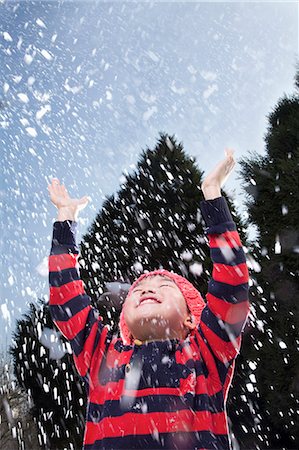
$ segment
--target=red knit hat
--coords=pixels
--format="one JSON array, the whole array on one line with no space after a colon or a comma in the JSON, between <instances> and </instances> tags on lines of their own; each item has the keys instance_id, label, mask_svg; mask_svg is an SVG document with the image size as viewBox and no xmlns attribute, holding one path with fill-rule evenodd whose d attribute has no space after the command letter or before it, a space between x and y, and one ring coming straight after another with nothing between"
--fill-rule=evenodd
<instances>
[{"instance_id":1,"label":"red knit hat","mask_svg":"<svg viewBox=\"0 0 299 450\"><path fill-rule=\"evenodd\" d=\"M149 276L158 275L166 276L173 280L181 291L192 315L193 315L196 324L199 323L202 311L205 306L205 303L200 293L187 279L182 276L164 269L160 269L154 271L143 274L133 283L128 292L126 299L130 295L132 291L139 282L144 278ZM133 338L128 328L124 318L124 311L123 308L120 317L119 325L121 337L125 345L129 345L133 343Z\"/></svg>"}]
</instances>

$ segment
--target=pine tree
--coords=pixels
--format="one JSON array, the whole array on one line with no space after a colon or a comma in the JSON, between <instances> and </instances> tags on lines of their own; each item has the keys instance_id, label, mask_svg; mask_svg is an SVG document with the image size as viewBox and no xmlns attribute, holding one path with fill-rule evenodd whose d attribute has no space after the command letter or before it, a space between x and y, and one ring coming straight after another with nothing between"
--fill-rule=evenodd
<instances>
[{"instance_id":1,"label":"pine tree","mask_svg":"<svg viewBox=\"0 0 299 450\"><path fill-rule=\"evenodd\" d=\"M256 317L255 326L251 333L252 343L246 354L248 360L256 363L257 367L253 372L256 379L256 387L253 393L247 392L246 399L251 405L251 409L255 411L255 434L251 441L254 448L299 448L298 395L299 387L298 378L299 374L298 329L299 316L298 293L298 259L299 237L298 229L299 197L298 187L299 173L299 100L298 91L290 97L285 96L279 100L273 111L268 116L269 124L265 139L267 153L263 156L253 153L241 161L241 174L245 182L248 216L248 225L253 224L257 227L257 239L251 245L255 259L259 261L260 269L253 278L254 284L252 290L254 313ZM299 70L296 75L296 86L299 87ZM247 440L243 431L244 445ZM235 422L237 427L237 416Z\"/></svg>"}]
</instances>

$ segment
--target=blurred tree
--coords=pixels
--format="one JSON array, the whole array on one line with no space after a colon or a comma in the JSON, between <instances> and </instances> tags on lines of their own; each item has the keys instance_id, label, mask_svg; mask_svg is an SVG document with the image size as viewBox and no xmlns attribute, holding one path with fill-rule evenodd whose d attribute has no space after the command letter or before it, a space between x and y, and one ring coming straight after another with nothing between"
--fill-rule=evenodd
<instances>
[{"instance_id":1,"label":"blurred tree","mask_svg":"<svg viewBox=\"0 0 299 450\"><path fill-rule=\"evenodd\" d=\"M34 449L38 447L37 432L37 428L35 423L29 412L29 405L27 396L20 388L15 381L13 373L13 364L10 355L6 353L0 357L0 447L8 450L30 448Z\"/></svg>"},{"instance_id":2,"label":"blurred tree","mask_svg":"<svg viewBox=\"0 0 299 450\"><path fill-rule=\"evenodd\" d=\"M212 267L198 202L204 198L200 188L203 173L195 166L195 159L186 155L181 144L177 144L174 138L160 132L160 138L154 150L147 149L142 154L134 175L125 174L124 182L116 196L112 196L104 202L102 209L83 238L80 247L79 268L86 292L90 296L92 303L99 311L105 323L110 324L113 331L118 334L118 323L121 307L130 283L144 271L162 267L169 270L173 270L189 279L204 295L206 291ZM48 305L42 302L40 309L33 305L23 319L18 322L12 353L14 357L15 373L20 384L31 395L34 406L32 411L39 427L39 440L48 448L82 448L86 400L83 383L77 374L65 339L56 331L49 314ZM243 241L246 246L246 235L244 225L224 191Z\"/></svg>"},{"instance_id":3,"label":"blurred tree","mask_svg":"<svg viewBox=\"0 0 299 450\"><path fill-rule=\"evenodd\" d=\"M258 270L252 278L254 285L251 289L252 301L256 320L250 336L251 344L245 340L244 344L247 362L251 361L252 374L248 380L248 392L243 392L245 403L249 404L255 419L254 433L249 429L247 434L242 428L243 419L231 410L235 433L243 436L241 441L245 449L249 442L252 447L260 449L269 448L277 448L292 449L299 448L299 424L298 420L299 390L299 369L298 336L299 310L298 269L299 233L298 229L299 203L299 101L298 90L294 95L280 99L268 118L269 124L265 139L267 153L263 156L253 153L241 161L241 176L245 183L248 225L255 224L257 231L256 240L251 245ZM236 383L241 382L242 374L236 373L231 399L241 394L241 389ZM299 85L299 69L295 78L297 89Z\"/></svg>"},{"instance_id":4,"label":"blurred tree","mask_svg":"<svg viewBox=\"0 0 299 450\"><path fill-rule=\"evenodd\" d=\"M41 448L51 449L72 448L80 448L82 443L85 419L84 411L86 404L86 396L83 383L76 371L71 354L70 345L59 334L51 319L48 306L44 301L40 300L38 305L30 304L30 309L28 313L23 315L22 319L18 320L10 352L13 356L14 366L14 373L21 388L29 395L32 402L30 412L37 426L38 432L38 441ZM25 437L28 433L24 429Z\"/></svg>"}]
</instances>

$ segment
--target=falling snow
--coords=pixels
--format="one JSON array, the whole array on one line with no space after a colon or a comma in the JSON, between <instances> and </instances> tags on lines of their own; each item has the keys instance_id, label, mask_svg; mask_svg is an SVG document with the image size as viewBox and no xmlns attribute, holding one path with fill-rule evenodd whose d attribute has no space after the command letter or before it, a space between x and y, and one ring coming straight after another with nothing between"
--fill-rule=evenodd
<instances>
[{"instance_id":1,"label":"falling snow","mask_svg":"<svg viewBox=\"0 0 299 450\"><path fill-rule=\"evenodd\" d=\"M89 194L93 198L78 220L78 242L102 209L104 201L127 183L130 174L137 171L142 148L153 148L158 129L175 133L187 154L196 159L195 165L207 173L221 156L223 145L236 146L238 162L251 148L266 154L263 136L274 86L275 94L292 90L294 44L297 12L291 5L252 4L241 8L228 2L212 8L207 4L165 2L133 5L108 3L100 10L91 2L88 8L79 2L70 14L68 5L42 2L35 10L26 2L1 2L0 34L1 74L0 124L2 145L0 202L2 210L1 245L4 258L1 285L0 317L2 329L2 352L8 355L7 347L17 342L11 333L19 331L19 379L33 384L25 392L18 387L11 357L1 360L1 427L6 426L14 448L50 448L49 439L54 436L64 442L63 448L78 449L81 444L86 402L84 385L73 369L73 348L49 318L48 259L52 235L52 225L58 214L48 195L47 186L53 177L58 177L76 198ZM247 222L242 231L249 234L249 240L243 248L250 273L251 311L243 335L243 344L228 398L233 450L239 450L253 439L257 450L269 448L269 439L289 439L281 448L297 448L295 416L298 412L298 378L292 368L299 366L295 351L299 344L294 328L297 270L295 266L299 248L296 229L290 229L297 187L284 191L284 163L292 161L295 174L296 159L291 147L286 146L285 159L274 173L262 168L259 177L253 172L247 180L248 192L257 197L264 187L260 176L272 180L269 202L262 214L266 223L273 203L277 217L268 226L275 227L275 242L267 241L267 226L260 233L245 204L244 183L234 175L224 188L235 204L236 214ZM206 292L211 274L207 239L203 231L200 211L191 215L181 196L181 190L194 181L193 172L183 173L177 160L170 164L162 158L158 165L161 182L160 196L151 199L152 183L157 182L151 158L146 159L152 178L137 192L137 179L128 190L132 198L115 212L109 227L102 229L102 223L96 224L96 246L82 246L84 258L80 263L94 305L101 303L107 322L119 313L131 284L128 274L135 278L148 271L152 254L158 255L155 265L172 264ZM114 369L123 371L125 381L121 404L123 415L130 407L143 416L151 412L151 402L134 394L140 383L145 382L143 363L119 366L116 360ZM229 244L220 243L218 253L241 279L242 273L238 267L238 243L232 238ZM233 320L227 307L228 323L218 318L217 324L228 337L230 346L237 346ZM45 408L34 424L31 415L37 396ZM161 358L162 370L170 374L174 356L169 353ZM185 374L191 383L186 398L192 397L193 370L188 366ZM285 275L288 251L294 260L293 269ZM151 438L156 442L163 441L154 425ZM282 116L274 121L278 131L286 125ZM152 207L159 205L152 217L146 210L149 199ZM165 148L175 152L174 143L167 137ZM159 365L152 363L150 372L159 377ZM127 262L121 278L119 255ZM137 227L128 229L128 216ZM57 410L63 413L63 421L57 419ZM182 230L189 237L183 243ZM16 324L21 317L26 325ZM65 315L73 315L69 306ZM100 313L93 312L96 321Z\"/></svg>"},{"instance_id":2,"label":"falling snow","mask_svg":"<svg viewBox=\"0 0 299 450\"><path fill-rule=\"evenodd\" d=\"M13 40L11 36L8 32L4 31L2 34L4 39L9 42L12 42Z\"/></svg>"}]
</instances>

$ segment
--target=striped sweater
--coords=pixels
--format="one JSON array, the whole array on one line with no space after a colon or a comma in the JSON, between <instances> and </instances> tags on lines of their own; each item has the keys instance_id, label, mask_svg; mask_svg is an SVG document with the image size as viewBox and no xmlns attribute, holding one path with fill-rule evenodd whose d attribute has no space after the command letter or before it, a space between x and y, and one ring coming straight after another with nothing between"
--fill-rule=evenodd
<instances>
[{"instance_id":1,"label":"striped sweater","mask_svg":"<svg viewBox=\"0 0 299 450\"><path fill-rule=\"evenodd\" d=\"M213 268L200 323L185 340L173 339L130 345L126 345L104 325L96 309L92 307L81 280L78 263L79 250L76 241L77 221L54 222L52 244L49 259L50 309L54 323L71 344L75 365L87 388L88 396L86 423L83 448L87 450L98 449L168 449L189 450L209 449L226 450L231 449L226 410L226 401L235 366L235 360L240 350L242 333L250 311L248 298L249 276L245 255L239 235L224 196L211 200L200 202L200 208L205 222Z\"/></svg>"}]
</instances>

